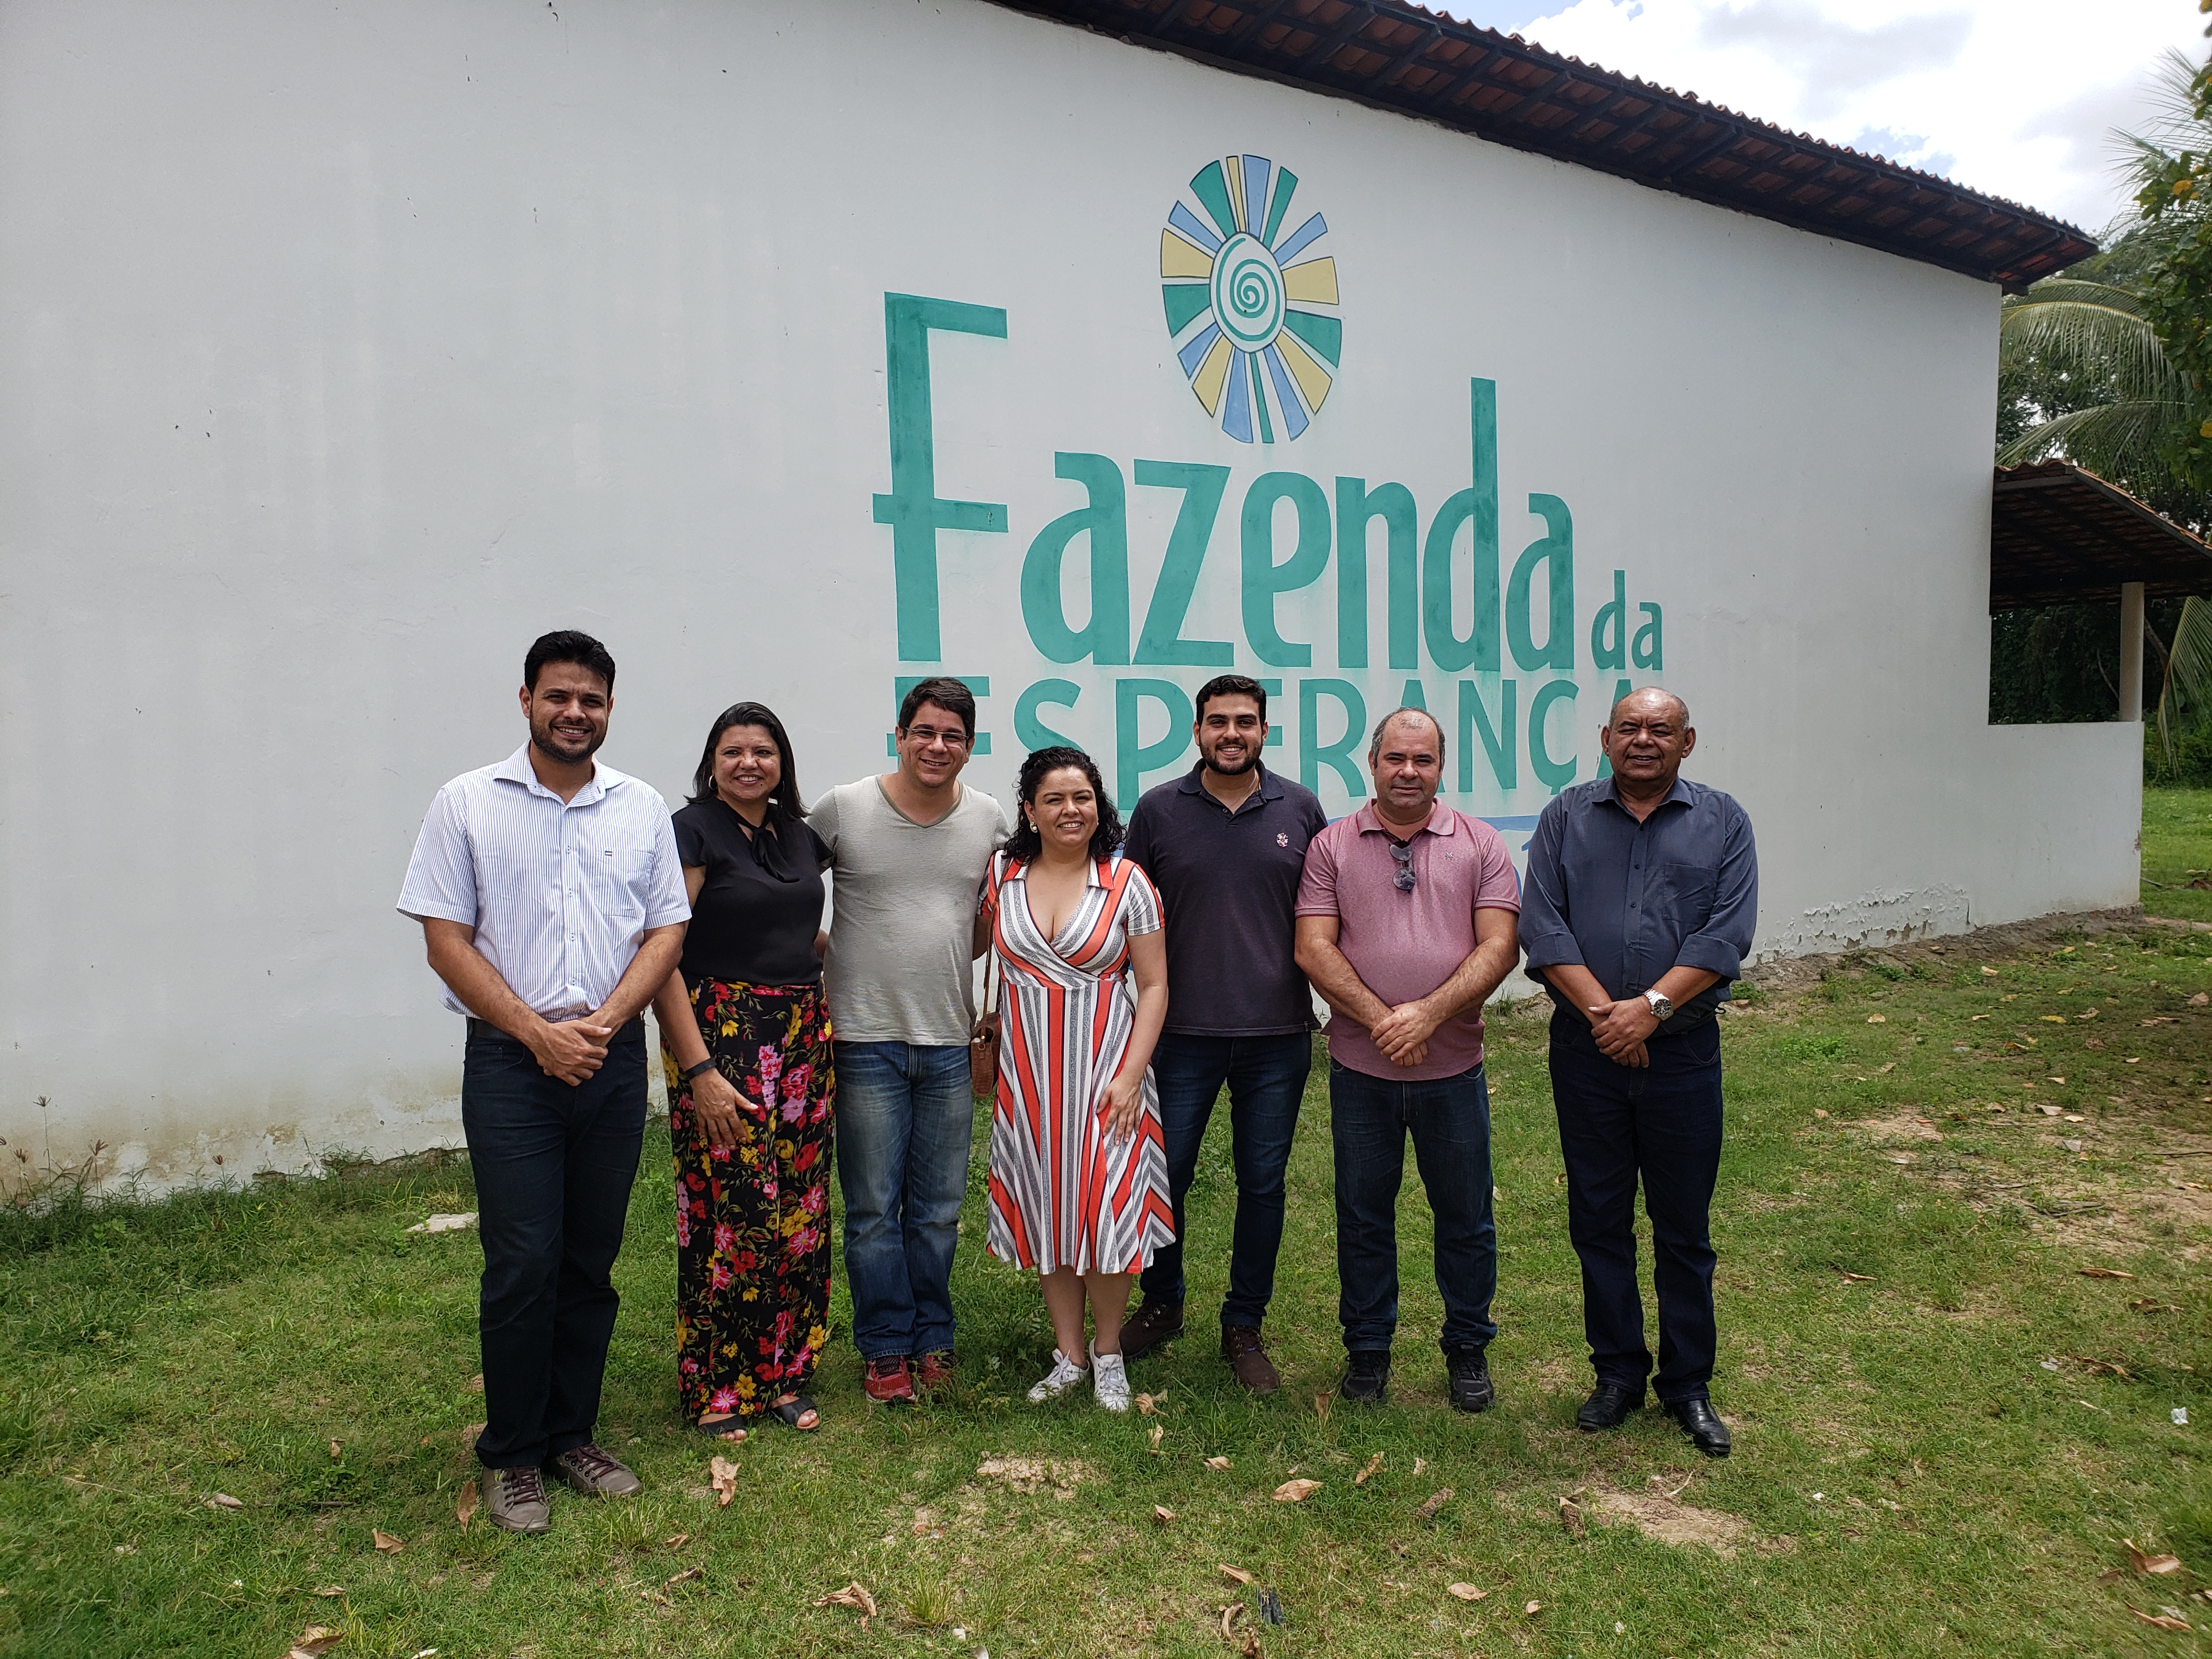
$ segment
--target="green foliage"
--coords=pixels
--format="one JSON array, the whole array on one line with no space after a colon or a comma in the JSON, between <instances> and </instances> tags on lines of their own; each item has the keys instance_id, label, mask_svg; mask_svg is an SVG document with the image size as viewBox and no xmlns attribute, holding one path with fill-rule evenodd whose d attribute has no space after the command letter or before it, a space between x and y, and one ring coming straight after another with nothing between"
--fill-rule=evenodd
<instances>
[{"instance_id":1,"label":"green foliage","mask_svg":"<svg viewBox=\"0 0 2212 1659\"><path fill-rule=\"evenodd\" d=\"M2172 425L2161 442L2161 453L2179 481L2196 489L2212 488L2212 65L2196 69L2178 52L2168 53L2158 83L2163 113L2148 133L2124 136L2142 218L2155 228L2160 254L2143 271L2138 286L2142 315L2157 333L2170 364L2187 382L2188 414Z\"/></svg>"}]
</instances>

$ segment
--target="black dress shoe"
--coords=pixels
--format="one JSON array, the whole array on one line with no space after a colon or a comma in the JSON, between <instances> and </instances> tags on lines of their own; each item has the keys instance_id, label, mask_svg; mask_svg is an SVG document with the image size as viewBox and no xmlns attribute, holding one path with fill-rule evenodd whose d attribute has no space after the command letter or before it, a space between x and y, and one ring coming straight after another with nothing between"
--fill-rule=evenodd
<instances>
[{"instance_id":1,"label":"black dress shoe","mask_svg":"<svg viewBox=\"0 0 2212 1659\"><path fill-rule=\"evenodd\" d=\"M1618 1428L1633 1412L1640 1410L1644 1403L1644 1391L1613 1383L1600 1382L1577 1413L1577 1426L1583 1431L1595 1432Z\"/></svg>"},{"instance_id":2,"label":"black dress shoe","mask_svg":"<svg viewBox=\"0 0 2212 1659\"><path fill-rule=\"evenodd\" d=\"M1730 1455L1731 1443L1729 1431L1714 1410L1708 1397L1698 1397L1666 1404L1665 1410L1680 1426L1698 1450L1707 1457L1722 1458Z\"/></svg>"},{"instance_id":3,"label":"black dress shoe","mask_svg":"<svg viewBox=\"0 0 2212 1659\"><path fill-rule=\"evenodd\" d=\"M1469 1413L1481 1413L1495 1404L1496 1393L1487 1370L1486 1351L1481 1348L1462 1348L1447 1353L1448 1382L1450 1405L1456 1410Z\"/></svg>"},{"instance_id":4,"label":"black dress shoe","mask_svg":"<svg viewBox=\"0 0 2212 1659\"><path fill-rule=\"evenodd\" d=\"M1391 1363L1389 1350L1350 1351L1347 1355L1346 1369L1338 1391L1346 1401L1381 1405L1387 1401L1387 1386Z\"/></svg>"}]
</instances>

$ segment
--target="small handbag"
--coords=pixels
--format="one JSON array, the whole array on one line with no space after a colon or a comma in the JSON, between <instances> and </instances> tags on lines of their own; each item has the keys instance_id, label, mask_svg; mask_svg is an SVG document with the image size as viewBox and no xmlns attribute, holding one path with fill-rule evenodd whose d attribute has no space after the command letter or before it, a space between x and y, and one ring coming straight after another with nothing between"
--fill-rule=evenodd
<instances>
[{"instance_id":1,"label":"small handbag","mask_svg":"<svg viewBox=\"0 0 2212 1659\"><path fill-rule=\"evenodd\" d=\"M982 1004L969 1043L971 1093L978 1101L995 1098L1000 1048L1000 1014L993 1006L994 972L996 953L994 949L987 954Z\"/></svg>"}]
</instances>

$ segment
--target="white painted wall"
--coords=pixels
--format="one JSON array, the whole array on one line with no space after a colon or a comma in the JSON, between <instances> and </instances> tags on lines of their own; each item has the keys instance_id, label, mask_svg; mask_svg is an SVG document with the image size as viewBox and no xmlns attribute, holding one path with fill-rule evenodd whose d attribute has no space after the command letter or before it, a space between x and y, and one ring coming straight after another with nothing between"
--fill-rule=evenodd
<instances>
[{"instance_id":1,"label":"white painted wall","mask_svg":"<svg viewBox=\"0 0 2212 1659\"><path fill-rule=\"evenodd\" d=\"M0 728L6 985L0 1135L58 1164L106 1141L112 1169L179 1179L454 1139L460 1040L392 902L422 810L438 784L514 746L520 656L545 627L593 629L622 665L608 760L679 797L713 712L741 696L769 700L793 726L808 793L881 764L897 662L890 580L884 295L901 291L1006 309L1006 339L933 338L939 493L1006 504L1012 533L940 536L945 669L992 677L975 781L1003 792L1017 757L1013 694L1048 674L1084 688L1059 725L1110 755L1114 679L1211 672L1047 664L1030 642L1014 592L1024 549L1083 493L1054 477L1054 450L1230 465L1233 477L1186 635L1233 641L1240 669L1297 678L1349 678L1379 714L1407 676L1336 666L1334 572L1276 608L1285 636L1316 642L1310 671L1255 664L1237 605L1237 503L1264 469L1405 482L1427 519L1469 476L1468 380L1498 386L1505 566L1542 526L1518 510L1532 490L1560 495L1575 515L1578 700L1551 738L1588 776L1612 673L1589 665L1589 626L1614 568L1664 612L1664 681L1692 700L1703 741L1691 771L1745 800L1763 845L1762 949L1785 952L2134 899L2140 727L1988 728L1986 556L1996 293L1959 276L965 0L338 6L25 0L0 10ZM1330 225L1347 336L1342 375L1308 434L1262 453L1221 434L1176 368L1158 292L1159 227L1199 167L1234 150L1287 163ZM1131 488L1131 584L1141 623L1176 503ZM1480 766L1471 811L1527 818L1548 798L1523 761L1510 795ZM1378 531L1371 600L1377 664L1385 607Z\"/></svg>"}]
</instances>

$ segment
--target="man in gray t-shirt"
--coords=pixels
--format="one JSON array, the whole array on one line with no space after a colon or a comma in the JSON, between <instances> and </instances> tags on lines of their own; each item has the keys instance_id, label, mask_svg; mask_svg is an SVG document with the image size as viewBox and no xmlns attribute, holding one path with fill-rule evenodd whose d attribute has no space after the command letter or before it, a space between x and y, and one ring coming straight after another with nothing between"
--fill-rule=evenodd
<instances>
[{"instance_id":1,"label":"man in gray t-shirt","mask_svg":"<svg viewBox=\"0 0 2212 1659\"><path fill-rule=\"evenodd\" d=\"M808 822L830 848L834 909L824 971L836 1054L837 1164L846 1208L844 1257L866 1395L879 1403L912 1403L916 1391L949 1382L954 1361L954 1321L948 1287L966 1185L974 1116L967 1050L974 1021L972 925L984 871L1011 827L999 802L957 781L972 748L975 706L968 687L955 678L924 679L902 701L896 734L897 770L830 790L811 809Z\"/></svg>"}]
</instances>

